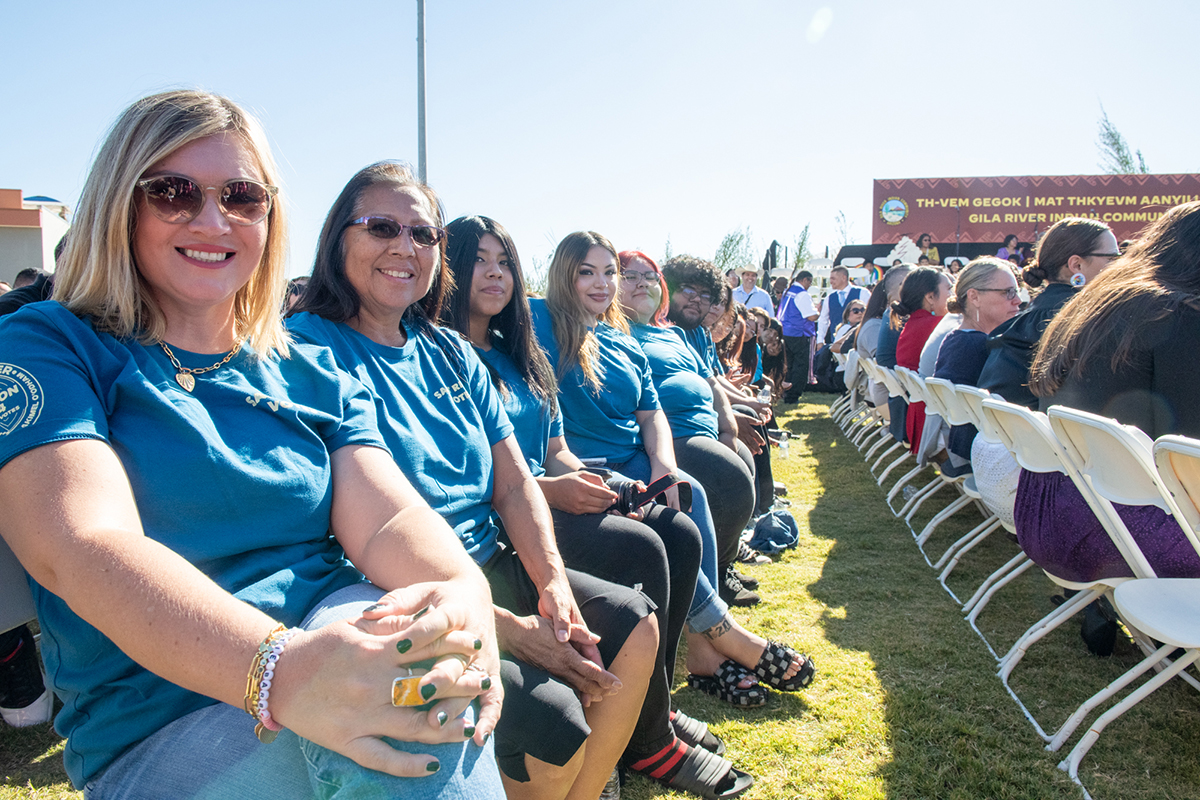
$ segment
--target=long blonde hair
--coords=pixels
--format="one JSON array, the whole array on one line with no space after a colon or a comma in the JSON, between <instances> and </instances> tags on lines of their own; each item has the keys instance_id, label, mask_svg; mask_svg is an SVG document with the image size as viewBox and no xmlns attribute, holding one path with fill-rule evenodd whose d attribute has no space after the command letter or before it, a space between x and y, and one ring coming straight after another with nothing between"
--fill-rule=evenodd
<instances>
[{"instance_id":1,"label":"long blonde hair","mask_svg":"<svg viewBox=\"0 0 1200 800\"><path fill-rule=\"evenodd\" d=\"M597 232L572 232L559 243L549 267L546 300L560 354L556 372L560 381L576 365L580 366L586 381L594 391L600 385L599 346L596 338L590 329L597 320L584 308L575 288L579 268L592 247L599 246L610 252L619 268L619 257L615 248L607 238ZM613 301L599 319L623 332L629 333L628 322L615 295Z\"/></svg>"},{"instance_id":2,"label":"long blonde hair","mask_svg":"<svg viewBox=\"0 0 1200 800\"><path fill-rule=\"evenodd\" d=\"M135 187L146 171L187 144L220 133L235 133L256 157L266 183L279 185L279 175L265 136L257 120L227 98L197 90L174 90L140 99L124 111L111 128L84 185L67 245L57 265L53 297L78 316L91 316L96 329L124 338L136 336L146 341L160 340L166 333L166 319L137 268L132 245L137 219ZM289 337L282 323L280 311L286 287L285 262L287 247L286 213L279 196L275 197L267 218L268 230L262 262L234 298L236 332L261 357L271 351L287 358Z\"/></svg>"}]
</instances>

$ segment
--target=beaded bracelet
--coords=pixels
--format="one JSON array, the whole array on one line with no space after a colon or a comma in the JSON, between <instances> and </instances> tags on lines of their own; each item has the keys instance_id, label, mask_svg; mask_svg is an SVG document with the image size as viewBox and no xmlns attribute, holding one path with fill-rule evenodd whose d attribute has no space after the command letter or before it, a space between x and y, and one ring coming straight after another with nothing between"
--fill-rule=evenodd
<instances>
[{"instance_id":1,"label":"beaded bracelet","mask_svg":"<svg viewBox=\"0 0 1200 800\"><path fill-rule=\"evenodd\" d=\"M268 708L271 683L274 676L274 670L289 640L297 633L299 629L288 629L283 625L278 625L260 644L253 658L247 680L247 687L244 699L244 710L258 721L254 732L261 742L269 744L283 727L273 719Z\"/></svg>"}]
</instances>

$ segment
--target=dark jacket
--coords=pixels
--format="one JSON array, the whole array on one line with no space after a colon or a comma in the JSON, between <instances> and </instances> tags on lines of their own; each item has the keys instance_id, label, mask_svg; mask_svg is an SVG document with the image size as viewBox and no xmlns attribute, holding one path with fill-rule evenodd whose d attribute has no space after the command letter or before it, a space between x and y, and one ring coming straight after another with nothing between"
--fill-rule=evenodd
<instances>
[{"instance_id":1,"label":"dark jacket","mask_svg":"<svg viewBox=\"0 0 1200 800\"><path fill-rule=\"evenodd\" d=\"M1049 283L1024 311L997 327L988 338L988 358L979 377L978 386L999 395L1006 401L1037 410L1040 402L1030 391L1028 385L1031 365L1042 334L1050 322L1079 289L1060 283Z\"/></svg>"}]
</instances>

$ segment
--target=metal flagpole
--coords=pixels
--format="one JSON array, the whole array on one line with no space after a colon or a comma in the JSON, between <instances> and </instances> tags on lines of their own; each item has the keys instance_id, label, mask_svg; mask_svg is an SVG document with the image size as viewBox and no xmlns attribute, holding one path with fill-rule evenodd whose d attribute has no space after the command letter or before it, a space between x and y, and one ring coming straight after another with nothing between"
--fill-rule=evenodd
<instances>
[{"instance_id":1,"label":"metal flagpole","mask_svg":"<svg viewBox=\"0 0 1200 800\"><path fill-rule=\"evenodd\" d=\"M418 105L418 165L419 177L422 182L427 182L426 147L425 61L424 13L425 7L424 0L417 0L417 67L418 85L417 89Z\"/></svg>"}]
</instances>

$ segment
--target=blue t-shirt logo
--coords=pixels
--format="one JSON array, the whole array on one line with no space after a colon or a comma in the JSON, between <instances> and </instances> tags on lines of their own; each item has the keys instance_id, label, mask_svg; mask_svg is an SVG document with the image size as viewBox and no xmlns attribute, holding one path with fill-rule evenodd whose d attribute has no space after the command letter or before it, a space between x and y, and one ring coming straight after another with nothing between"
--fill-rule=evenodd
<instances>
[{"instance_id":1,"label":"blue t-shirt logo","mask_svg":"<svg viewBox=\"0 0 1200 800\"><path fill-rule=\"evenodd\" d=\"M245 398L246 402L256 408L261 401L266 400L268 405L273 412L277 412L280 407L285 408L292 408L294 404L288 400L276 401L257 391L252 395Z\"/></svg>"},{"instance_id":2,"label":"blue t-shirt logo","mask_svg":"<svg viewBox=\"0 0 1200 800\"><path fill-rule=\"evenodd\" d=\"M468 399L469 394L460 381L447 388L443 386L433 394L435 399L439 399L443 396L448 394L451 395L451 400L456 404Z\"/></svg>"},{"instance_id":3,"label":"blue t-shirt logo","mask_svg":"<svg viewBox=\"0 0 1200 800\"><path fill-rule=\"evenodd\" d=\"M27 427L38 419L43 405L43 394L39 383L33 376L17 366L9 364L0 364L0 435L6 435L20 427Z\"/></svg>"}]
</instances>

